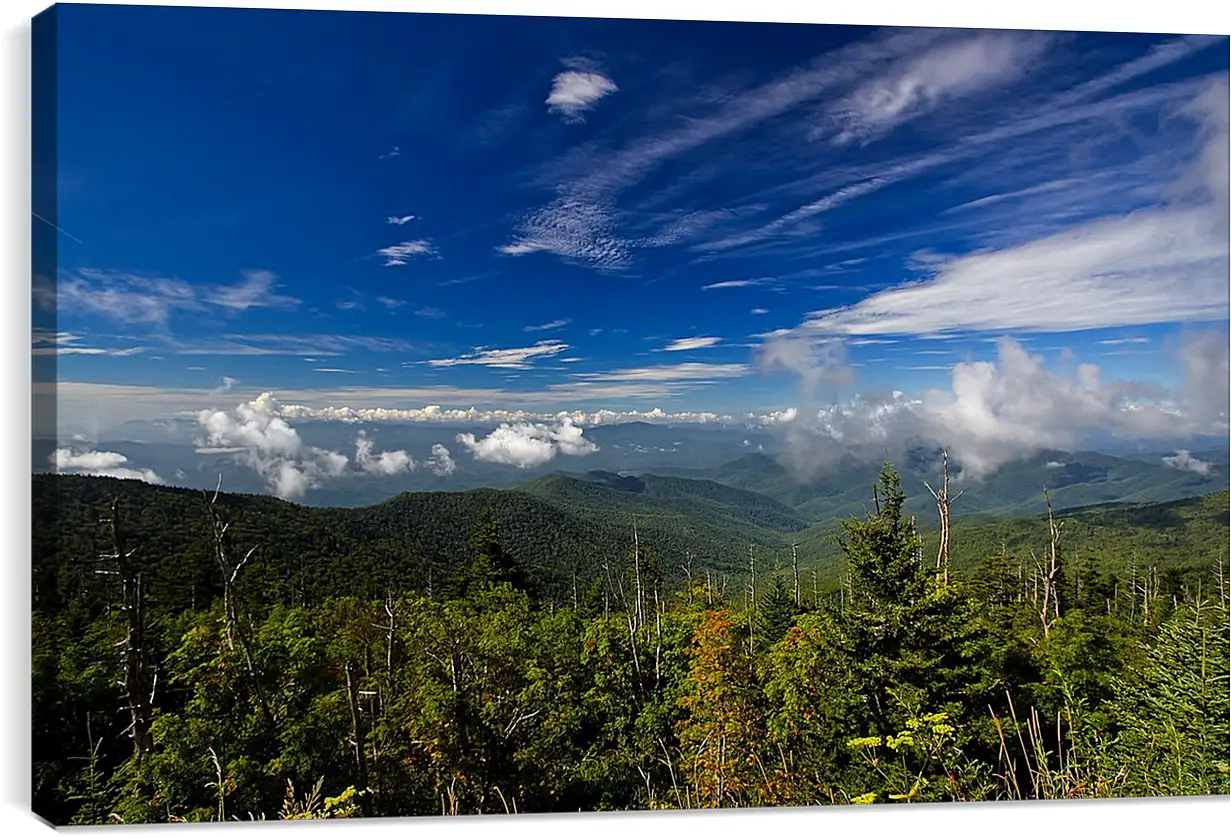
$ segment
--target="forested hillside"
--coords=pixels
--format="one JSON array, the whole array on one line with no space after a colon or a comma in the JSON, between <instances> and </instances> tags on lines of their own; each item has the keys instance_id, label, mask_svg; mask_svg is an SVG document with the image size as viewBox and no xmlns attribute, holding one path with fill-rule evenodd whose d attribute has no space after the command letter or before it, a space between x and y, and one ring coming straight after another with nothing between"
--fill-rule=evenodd
<instances>
[{"instance_id":1,"label":"forested hillside","mask_svg":"<svg viewBox=\"0 0 1231 838\"><path fill-rule=\"evenodd\" d=\"M595 473L541 478L517 490L406 494L361 510L314 509L262 497L204 493L102 478L34 476L34 779L36 811L58 824L301 817L1228 793L1227 491L1169 503L1103 506L1009 519L976 515L954 520L948 553L939 556L935 498L924 496L921 536L897 472L885 468L861 502L867 512L838 526L813 523L786 502L707 480Z\"/></svg>"}]
</instances>

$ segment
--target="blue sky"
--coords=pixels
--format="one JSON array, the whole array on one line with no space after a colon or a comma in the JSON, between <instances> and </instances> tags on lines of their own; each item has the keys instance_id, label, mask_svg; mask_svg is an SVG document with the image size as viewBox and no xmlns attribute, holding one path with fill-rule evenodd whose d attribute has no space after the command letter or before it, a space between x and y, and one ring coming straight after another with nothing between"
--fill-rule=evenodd
<instances>
[{"instance_id":1,"label":"blue sky","mask_svg":"<svg viewBox=\"0 0 1231 838\"><path fill-rule=\"evenodd\" d=\"M264 392L318 409L443 407L773 415L795 405L822 406L872 393L941 391L969 421L1009 390L1056 387L1078 402L1111 399L1117 411L1147 399L1175 407L1198 369L1226 370L1226 355L1198 361L1193 341L1227 329L1227 38L1202 37L70 5L60 7L57 334L36 333L36 365L56 351L64 421L89 424L226 406Z\"/></svg>"}]
</instances>

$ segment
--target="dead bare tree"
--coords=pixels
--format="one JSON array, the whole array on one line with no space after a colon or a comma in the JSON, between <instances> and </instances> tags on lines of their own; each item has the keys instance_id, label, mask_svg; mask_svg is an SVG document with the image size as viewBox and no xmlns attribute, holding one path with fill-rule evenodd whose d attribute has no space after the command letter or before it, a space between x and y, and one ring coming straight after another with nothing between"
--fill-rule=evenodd
<instances>
[{"instance_id":1,"label":"dead bare tree","mask_svg":"<svg viewBox=\"0 0 1231 838\"><path fill-rule=\"evenodd\" d=\"M794 600L796 609L799 609L801 603L800 592L798 557L798 544L792 544L792 572L793 578Z\"/></svg>"},{"instance_id":2,"label":"dead bare tree","mask_svg":"<svg viewBox=\"0 0 1231 838\"><path fill-rule=\"evenodd\" d=\"M639 545L639 538L635 517L633 519L634 553L635 595L636 595L635 612L635 619L636 627L640 628L643 622L643 596L642 583L640 569L640 563L641 555Z\"/></svg>"},{"instance_id":3,"label":"dead bare tree","mask_svg":"<svg viewBox=\"0 0 1231 838\"><path fill-rule=\"evenodd\" d=\"M366 731L359 703L359 689L357 667L353 660L345 661L345 671L348 699L352 721L352 736L351 740L356 764L356 778L362 795L361 800L364 816L370 816L367 791L368 786L366 756Z\"/></svg>"},{"instance_id":4,"label":"dead bare tree","mask_svg":"<svg viewBox=\"0 0 1231 838\"><path fill-rule=\"evenodd\" d=\"M236 603L235 586L240 572L257 551L259 545L251 547L238 562L233 559L229 534L230 522L224 520L218 506L222 480L220 475L217 487L212 497L203 492L212 532L215 556L223 582L224 624L225 638L229 649L234 651L237 639L244 660L252 693L267 723L271 728L276 727L277 720L265 696L248 637L241 624Z\"/></svg>"},{"instance_id":5,"label":"dead bare tree","mask_svg":"<svg viewBox=\"0 0 1231 838\"><path fill-rule=\"evenodd\" d=\"M754 638L755 630L754 617L756 605L756 569L754 549L752 543L749 546L749 559L750 575L747 590L749 638L750 649L754 648Z\"/></svg>"},{"instance_id":6,"label":"dead bare tree","mask_svg":"<svg viewBox=\"0 0 1231 838\"><path fill-rule=\"evenodd\" d=\"M396 619L400 604L395 602L392 595L387 595L384 606L388 618L387 633L387 644L386 667L387 672L392 673L394 661L394 648L397 624Z\"/></svg>"},{"instance_id":7,"label":"dead bare tree","mask_svg":"<svg viewBox=\"0 0 1231 838\"><path fill-rule=\"evenodd\" d=\"M126 732L130 734L136 755L152 752L151 719L154 687L146 685L146 672L142 578L138 561L134 561L138 550L129 548L119 509L119 500L116 496L110 503L110 517L104 520L108 525L112 552L100 555L99 560L115 564L116 571L103 570L99 572L108 575L118 575L121 583L122 608L125 615L125 635L120 644L122 675L119 685L122 689L131 720Z\"/></svg>"},{"instance_id":8,"label":"dead bare tree","mask_svg":"<svg viewBox=\"0 0 1231 838\"><path fill-rule=\"evenodd\" d=\"M1045 637L1049 635L1051 622L1061 616L1061 599L1059 585L1061 578L1062 559L1061 548L1061 533L1063 522L1056 522L1048 491L1044 487L1044 494L1047 507L1050 542L1049 557L1049 567L1040 569L1043 585L1043 602L1041 613Z\"/></svg>"},{"instance_id":9,"label":"dead bare tree","mask_svg":"<svg viewBox=\"0 0 1231 838\"><path fill-rule=\"evenodd\" d=\"M949 461L947 451L942 451L942 465L943 475L940 491L935 490L925 480L925 485L937 502L941 526L939 547L937 561L937 570L943 584L949 585L950 520L950 507L962 494L964 490L959 491L956 496L949 496Z\"/></svg>"}]
</instances>

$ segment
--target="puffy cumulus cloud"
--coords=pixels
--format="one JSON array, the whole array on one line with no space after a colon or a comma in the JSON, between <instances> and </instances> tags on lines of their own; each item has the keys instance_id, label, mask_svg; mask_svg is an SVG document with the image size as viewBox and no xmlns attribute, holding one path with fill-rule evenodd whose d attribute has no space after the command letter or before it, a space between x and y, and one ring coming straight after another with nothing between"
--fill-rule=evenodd
<instances>
[{"instance_id":1,"label":"puffy cumulus cloud","mask_svg":"<svg viewBox=\"0 0 1231 838\"><path fill-rule=\"evenodd\" d=\"M566 417L554 426L526 423L502 424L482 439L476 439L475 434L467 433L459 434L455 440L468 448L476 459L488 462L505 464L525 468L541 465L553 459L557 453L573 456L581 456L599 450L594 443L584 438L582 429Z\"/></svg>"},{"instance_id":2,"label":"puffy cumulus cloud","mask_svg":"<svg viewBox=\"0 0 1231 838\"><path fill-rule=\"evenodd\" d=\"M545 101L550 112L560 114L566 122L584 122L584 113L593 108L598 101L612 93L617 92L618 88L612 79L600 72L588 62L580 59L570 59L566 62L573 67L554 76L551 92Z\"/></svg>"},{"instance_id":3,"label":"puffy cumulus cloud","mask_svg":"<svg viewBox=\"0 0 1231 838\"><path fill-rule=\"evenodd\" d=\"M355 464L365 472L376 475L394 475L413 471L416 466L415 462L405 450L386 451L374 454L374 443L362 430L357 437L355 443L356 452L355 459Z\"/></svg>"},{"instance_id":4,"label":"puffy cumulus cloud","mask_svg":"<svg viewBox=\"0 0 1231 838\"><path fill-rule=\"evenodd\" d=\"M1183 471L1189 471L1204 476L1208 475L1211 470L1211 464L1201 460L1194 456L1186 449L1179 449L1174 456L1163 457L1162 462L1166 466Z\"/></svg>"},{"instance_id":5,"label":"puffy cumulus cloud","mask_svg":"<svg viewBox=\"0 0 1231 838\"><path fill-rule=\"evenodd\" d=\"M129 461L125 455L115 452L89 450L76 452L69 448L56 449L48 458L55 471L87 475L139 480L160 486L166 482L151 469L135 469L125 466Z\"/></svg>"},{"instance_id":6,"label":"puffy cumulus cloud","mask_svg":"<svg viewBox=\"0 0 1231 838\"><path fill-rule=\"evenodd\" d=\"M440 443L432 445L431 455L426 462L426 466L438 477L445 477L453 474L456 469L456 465L451 456L449 449Z\"/></svg>"},{"instance_id":7,"label":"puffy cumulus cloud","mask_svg":"<svg viewBox=\"0 0 1231 838\"><path fill-rule=\"evenodd\" d=\"M297 499L326 479L343 474L349 461L343 454L305 445L297 431L279 416L280 406L273 394L268 392L251 401L241 404L232 411L204 410L198 414L198 424L206 436L198 442L199 450L235 454L237 462L244 464L263 477L273 494L285 499Z\"/></svg>"},{"instance_id":8,"label":"puffy cumulus cloud","mask_svg":"<svg viewBox=\"0 0 1231 838\"><path fill-rule=\"evenodd\" d=\"M792 455L791 462L805 475L844 455L898 459L912 446L945 447L960 464L963 476L980 479L1007 463L1046 449L1072 450L1093 434L1107 432L1124 438L1166 439L1225 430L1226 407L1216 414L1201 400L1151 384L1106 379L1097 365L1081 364L1070 374L1047 369L1041 356L1029 355L1019 342L1006 338L999 341L996 361L960 362L952 368L950 389L931 390L916 398L900 392L860 395L845 403L794 412L790 409L760 417L762 424L779 428ZM1225 339L1221 357L1203 337L1188 341L1180 357L1201 372L1222 363L1225 371Z\"/></svg>"}]
</instances>

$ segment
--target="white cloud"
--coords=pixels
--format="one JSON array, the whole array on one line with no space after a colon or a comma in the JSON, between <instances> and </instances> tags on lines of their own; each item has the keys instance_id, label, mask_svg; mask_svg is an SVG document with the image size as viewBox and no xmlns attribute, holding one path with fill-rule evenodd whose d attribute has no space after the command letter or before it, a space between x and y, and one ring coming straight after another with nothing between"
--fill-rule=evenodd
<instances>
[{"instance_id":1,"label":"white cloud","mask_svg":"<svg viewBox=\"0 0 1231 838\"><path fill-rule=\"evenodd\" d=\"M934 333L958 329L996 331L1067 331L1168 322L1226 320L1228 316L1228 254L1226 234L1219 231L1220 222L1206 209L1146 210L1125 217L1099 220L1019 246L956 258L943 265L930 280L898 286L871 296L850 307L820 312L804 325L808 330L844 334L891 334Z\"/></svg>"},{"instance_id":2,"label":"white cloud","mask_svg":"<svg viewBox=\"0 0 1231 838\"><path fill-rule=\"evenodd\" d=\"M1183 113L1198 122L1203 150L1194 166L1176 176L1173 202L1122 215L1099 218L1027 242L940 261L930 266L930 279L906 283L875 294L849 307L816 312L803 326L807 330L843 334L930 334L961 329L995 331L1067 331L1171 322L1227 321L1231 309L1226 278L1231 261L1228 251L1226 82L1225 78L1204 87Z\"/></svg>"},{"instance_id":3,"label":"white cloud","mask_svg":"<svg viewBox=\"0 0 1231 838\"><path fill-rule=\"evenodd\" d=\"M410 472L415 469L416 464L405 450L386 451L373 455L374 443L362 430L357 437L355 443L356 452L355 459L356 465L364 471L370 474L386 476Z\"/></svg>"},{"instance_id":4,"label":"white cloud","mask_svg":"<svg viewBox=\"0 0 1231 838\"><path fill-rule=\"evenodd\" d=\"M165 481L151 469L133 469L125 466L129 461L125 455L116 452L96 451L91 450L76 452L67 448L58 448L47 458L57 472L65 472L122 479L134 479L161 486Z\"/></svg>"},{"instance_id":5,"label":"white cloud","mask_svg":"<svg viewBox=\"0 0 1231 838\"><path fill-rule=\"evenodd\" d=\"M377 254L386 257L385 266L402 266L408 264L408 259L413 256L433 254L434 250L430 242L426 240L417 240L407 241L378 250Z\"/></svg>"},{"instance_id":6,"label":"white cloud","mask_svg":"<svg viewBox=\"0 0 1231 838\"><path fill-rule=\"evenodd\" d=\"M694 362L671 365L621 369L598 373L573 373L572 377L595 381L692 381L739 377L747 374L750 370L749 366L741 363L731 364L711 364Z\"/></svg>"},{"instance_id":7,"label":"white cloud","mask_svg":"<svg viewBox=\"0 0 1231 838\"><path fill-rule=\"evenodd\" d=\"M506 464L524 468L541 465L553 459L557 453L573 456L582 456L598 450L595 444L584 438L582 428L573 424L568 417L553 426L526 423L502 424L481 440L470 433L459 434L455 440L468 448L476 459L488 462Z\"/></svg>"},{"instance_id":8,"label":"white cloud","mask_svg":"<svg viewBox=\"0 0 1231 838\"><path fill-rule=\"evenodd\" d=\"M1211 471L1211 464L1194 457L1187 449L1179 449L1174 456L1162 457L1163 465L1182 471L1189 471L1206 477Z\"/></svg>"},{"instance_id":9,"label":"white cloud","mask_svg":"<svg viewBox=\"0 0 1231 838\"><path fill-rule=\"evenodd\" d=\"M1071 375L1045 369L1043 357L1029 355L1017 341L1000 339L997 362L964 362L952 367L950 390L932 390L915 399L898 392L882 396L870 394L804 414L791 424L787 441L796 464L812 468L843 453L853 452L876 458L899 458L910 443L945 446L961 465L963 475L978 478L992 472L1005 463L1044 449L1071 450L1091 434L1107 432L1126 438L1164 439L1225 429L1225 404L1222 424L1196 416L1190 400L1156 385L1105 379L1096 364L1080 364Z\"/></svg>"},{"instance_id":10,"label":"white cloud","mask_svg":"<svg viewBox=\"0 0 1231 838\"><path fill-rule=\"evenodd\" d=\"M646 411L632 410L615 411L604 409L593 411L574 409L551 411L536 411L505 409L447 408L437 405L427 405L421 408L349 407L327 406L317 407L295 404L279 404L279 413L283 418L350 423L423 423L488 425L517 422L560 422L567 418L575 425L590 426L628 422L665 423L718 423L734 421L733 417L710 412L667 412L658 407Z\"/></svg>"},{"instance_id":11,"label":"white cloud","mask_svg":"<svg viewBox=\"0 0 1231 838\"><path fill-rule=\"evenodd\" d=\"M722 281L702 286L702 290L712 290L760 286L773 284L778 280L774 277L762 277L760 278Z\"/></svg>"},{"instance_id":12,"label":"white cloud","mask_svg":"<svg viewBox=\"0 0 1231 838\"><path fill-rule=\"evenodd\" d=\"M443 445L438 443L432 446L431 455L425 464L437 477L444 477L453 474L457 467L451 456L449 450Z\"/></svg>"},{"instance_id":13,"label":"white cloud","mask_svg":"<svg viewBox=\"0 0 1231 838\"><path fill-rule=\"evenodd\" d=\"M599 72L575 69L560 72L554 77L551 91L545 101L550 112L558 113L568 122L584 122L584 112L592 109L599 100L619 90L617 86L609 77Z\"/></svg>"},{"instance_id":14,"label":"white cloud","mask_svg":"<svg viewBox=\"0 0 1231 838\"><path fill-rule=\"evenodd\" d=\"M1227 332L1223 330L1213 330L1185 335L1179 349L1179 354L1184 376L1181 392L1188 413L1194 422L1200 425L1212 424L1225 427L1228 421L1229 402L1231 402L1231 364L1229 360L1229 345Z\"/></svg>"},{"instance_id":15,"label":"white cloud","mask_svg":"<svg viewBox=\"0 0 1231 838\"><path fill-rule=\"evenodd\" d=\"M822 395L822 387L827 388L830 395L852 382L853 377L847 363L844 343L837 340L818 340L806 335L797 335L789 332L782 335L774 335L765 340L758 353L758 362L762 368L770 370L780 367L792 372L799 376L804 397L810 401Z\"/></svg>"},{"instance_id":16,"label":"white cloud","mask_svg":"<svg viewBox=\"0 0 1231 838\"><path fill-rule=\"evenodd\" d=\"M299 355L310 356L310 360L325 356L334 356L356 350L375 352L409 352L415 347L409 342L400 339L361 335L329 335L307 334L290 335L274 334L224 334L206 344L183 344L176 341L172 343L177 354L188 355Z\"/></svg>"},{"instance_id":17,"label":"white cloud","mask_svg":"<svg viewBox=\"0 0 1231 838\"><path fill-rule=\"evenodd\" d=\"M266 270L248 270L242 272L243 280L233 286L207 286L202 293L202 298L207 302L220 307L240 311L245 311L251 308L292 308L299 304L299 300L273 293L278 279L273 272Z\"/></svg>"},{"instance_id":18,"label":"white cloud","mask_svg":"<svg viewBox=\"0 0 1231 838\"><path fill-rule=\"evenodd\" d=\"M234 411L202 410L197 416L197 422L206 435L198 447L206 449L234 449L237 462L247 466L262 476L273 493L284 499L296 499L327 478L341 476L349 459L338 453L305 445L295 430L279 414L281 406L272 393L266 392L250 402L239 405Z\"/></svg>"},{"instance_id":19,"label":"white cloud","mask_svg":"<svg viewBox=\"0 0 1231 838\"><path fill-rule=\"evenodd\" d=\"M432 306L428 306L414 311L415 315L427 319L442 319L447 317L447 312Z\"/></svg>"},{"instance_id":20,"label":"white cloud","mask_svg":"<svg viewBox=\"0 0 1231 838\"><path fill-rule=\"evenodd\" d=\"M1015 79L1028 71L1036 57L1051 44L1053 36L1045 33L997 32L977 32L946 40L918 54L901 58L882 73L861 84L854 92L840 100L829 112L830 125L837 131L832 138L835 143L866 142L908 120L923 115L946 101L966 96Z\"/></svg>"},{"instance_id":21,"label":"white cloud","mask_svg":"<svg viewBox=\"0 0 1231 838\"><path fill-rule=\"evenodd\" d=\"M530 332L549 331L564 327L572 322L571 319L558 319L539 325L532 325L523 327L523 331Z\"/></svg>"},{"instance_id":22,"label":"white cloud","mask_svg":"<svg viewBox=\"0 0 1231 838\"><path fill-rule=\"evenodd\" d=\"M756 315L761 315L768 314L770 310L763 308L758 307L750 310L749 314Z\"/></svg>"},{"instance_id":23,"label":"white cloud","mask_svg":"<svg viewBox=\"0 0 1231 838\"><path fill-rule=\"evenodd\" d=\"M721 342L722 338L716 337L700 336L702 337L683 338L675 340L670 344L662 348L662 351L672 352L677 351L687 351L712 347Z\"/></svg>"},{"instance_id":24,"label":"white cloud","mask_svg":"<svg viewBox=\"0 0 1231 838\"><path fill-rule=\"evenodd\" d=\"M503 349L486 349L479 347L475 352L448 359L436 359L427 361L427 365L438 366L477 365L509 369L527 369L531 367L529 361L535 358L553 357L567 350L569 345L557 340L545 340L537 342L530 347Z\"/></svg>"},{"instance_id":25,"label":"white cloud","mask_svg":"<svg viewBox=\"0 0 1231 838\"><path fill-rule=\"evenodd\" d=\"M546 206L527 215L517 227L517 239L497 248L499 252L511 256L520 256L538 252L548 252L558 255L570 263L587 265L602 270L618 270L626 266L632 257L630 243L616 233L618 214L612 202L566 194Z\"/></svg>"},{"instance_id":26,"label":"white cloud","mask_svg":"<svg viewBox=\"0 0 1231 838\"><path fill-rule=\"evenodd\" d=\"M704 251L720 251L742 246L784 233L800 222L838 207L853 199L875 191L915 170L915 166L902 166L890 176L878 177L843 187L830 194L802 206L755 229L697 245L694 249ZM720 283L706 288L736 287Z\"/></svg>"},{"instance_id":27,"label":"white cloud","mask_svg":"<svg viewBox=\"0 0 1231 838\"><path fill-rule=\"evenodd\" d=\"M116 357L127 357L147 351L149 347L140 346L122 347L102 347L81 345L82 337L69 332L59 332L35 327L32 331L32 342L31 355L36 356L85 355Z\"/></svg>"},{"instance_id":28,"label":"white cloud","mask_svg":"<svg viewBox=\"0 0 1231 838\"><path fill-rule=\"evenodd\" d=\"M401 226L415 219L417 217L413 215L407 215L405 216L390 216L386 219L388 224Z\"/></svg>"},{"instance_id":29,"label":"white cloud","mask_svg":"<svg viewBox=\"0 0 1231 838\"><path fill-rule=\"evenodd\" d=\"M275 293L276 277L272 272L261 270L242 271L242 280L232 285L190 284L182 280L84 268L74 272L63 272L53 285L43 277L36 284L36 299L42 307L79 314L94 314L125 324L148 324L166 327L171 314L208 311L241 312L254 308L295 308L301 301Z\"/></svg>"},{"instance_id":30,"label":"white cloud","mask_svg":"<svg viewBox=\"0 0 1231 838\"><path fill-rule=\"evenodd\" d=\"M408 303L404 300L397 299L383 296L377 296L377 302L379 303L389 311L392 312L407 304Z\"/></svg>"}]
</instances>

